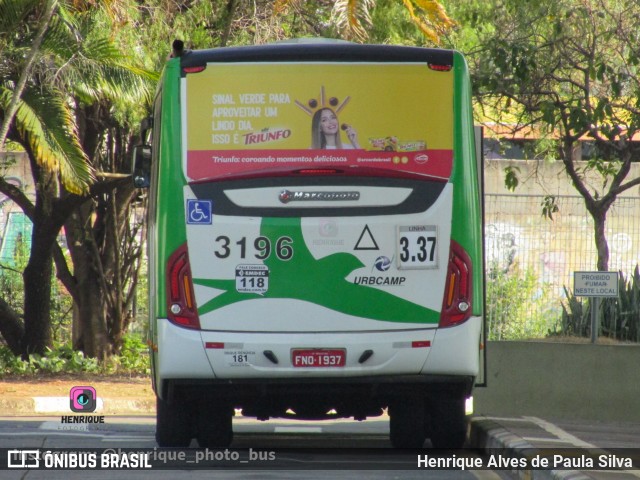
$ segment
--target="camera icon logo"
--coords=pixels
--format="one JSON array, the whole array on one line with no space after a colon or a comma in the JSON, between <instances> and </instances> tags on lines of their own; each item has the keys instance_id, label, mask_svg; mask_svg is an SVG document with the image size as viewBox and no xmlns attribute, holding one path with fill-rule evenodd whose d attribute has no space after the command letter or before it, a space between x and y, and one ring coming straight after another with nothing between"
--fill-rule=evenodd
<instances>
[{"instance_id":1,"label":"camera icon logo","mask_svg":"<svg viewBox=\"0 0 640 480\"><path fill-rule=\"evenodd\" d=\"M90 386L77 386L70 389L70 408L73 412L82 413L89 413L95 411L97 404L97 397L95 388Z\"/></svg>"}]
</instances>

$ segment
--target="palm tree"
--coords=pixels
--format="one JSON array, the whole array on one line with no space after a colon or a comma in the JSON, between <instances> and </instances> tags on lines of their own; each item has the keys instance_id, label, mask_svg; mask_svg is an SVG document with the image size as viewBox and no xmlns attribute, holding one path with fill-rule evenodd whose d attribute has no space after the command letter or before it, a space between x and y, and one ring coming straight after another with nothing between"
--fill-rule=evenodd
<instances>
[{"instance_id":1,"label":"palm tree","mask_svg":"<svg viewBox=\"0 0 640 480\"><path fill-rule=\"evenodd\" d=\"M144 103L150 96L153 75L128 65L128 58L117 49L110 37L108 11L92 9L78 1L58 2L47 0L46 8L54 8L50 21L41 18L40 13L44 2L33 0L0 0L0 33L0 46L3 52L0 62L0 113L9 120L8 136L23 146L28 155L36 187L35 202L0 178L0 190L14 200L25 212L33 224L30 258L23 275L25 294L24 327L16 323L17 317L0 313L0 330L14 352L41 353L51 344L50 303L52 256L56 257L58 276L66 279L65 285L73 292L75 286L56 240L58 233L76 207L84 203L98 192L111 192L114 186L103 181L95 182L95 150L86 151L86 145L96 146L98 142L85 138L77 124L78 113L92 106L100 105L108 109L113 102L134 101ZM33 26L39 22L40 27L46 24L39 48L33 48L37 43ZM31 51L29 63L24 67L22 60L25 51ZM16 111L12 119L9 113L11 107ZM115 1L102 4L111 8ZM16 339L22 331L22 339Z\"/></svg>"},{"instance_id":2,"label":"palm tree","mask_svg":"<svg viewBox=\"0 0 640 480\"><path fill-rule=\"evenodd\" d=\"M27 143L34 154L34 160L45 169L58 172L62 181L71 192L80 193L86 189L92 180L92 173L79 144L74 137L75 127L72 114L61 92L57 91L55 86L42 82L34 82L35 71L47 58L46 35L51 26L53 14L58 8L56 0L48 0L39 19L34 8L35 2L26 2L18 0L1 0L0 5L0 32L6 32L0 42L3 48L2 73L0 87L0 107L4 114L2 129L0 133L0 146L4 147L5 139L11 126L23 142ZM35 38L27 28L32 21L39 24ZM29 52L24 66L21 65L21 57L27 48ZM55 122L49 121L47 126L46 119L57 118Z\"/></svg>"}]
</instances>

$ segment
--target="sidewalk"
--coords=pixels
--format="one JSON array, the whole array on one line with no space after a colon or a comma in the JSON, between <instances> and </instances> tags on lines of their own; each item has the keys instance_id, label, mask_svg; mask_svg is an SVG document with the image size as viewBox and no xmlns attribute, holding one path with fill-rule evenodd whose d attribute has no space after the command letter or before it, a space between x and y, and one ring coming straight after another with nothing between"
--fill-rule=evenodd
<instances>
[{"instance_id":1,"label":"sidewalk","mask_svg":"<svg viewBox=\"0 0 640 480\"><path fill-rule=\"evenodd\" d=\"M48 377L39 377L11 378L0 380L0 416L12 416L42 414L71 414L70 403L71 390L81 386L94 388L97 396L96 413L108 415L118 414L122 415L143 414L155 413L155 396L152 390L150 378L145 377L109 376L97 376L92 378L68 376Z\"/></svg>"},{"instance_id":2,"label":"sidewalk","mask_svg":"<svg viewBox=\"0 0 640 480\"><path fill-rule=\"evenodd\" d=\"M70 400L69 397L29 397L27 398L0 398L0 416L15 416L39 414L59 414L68 415L72 414L69 405ZM108 398L97 397L97 402L96 415L146 415L155 414L155 401L146 399Z\"/></svg>"}]
</instances>

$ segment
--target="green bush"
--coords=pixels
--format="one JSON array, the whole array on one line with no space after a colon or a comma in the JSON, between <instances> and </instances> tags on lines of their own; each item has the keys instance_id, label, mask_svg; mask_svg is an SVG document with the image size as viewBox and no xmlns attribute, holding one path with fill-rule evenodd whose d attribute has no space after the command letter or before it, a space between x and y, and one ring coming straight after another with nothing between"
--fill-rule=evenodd
<instances>
[{"instance_id":1,"label":"green bush","mask_svg":"<svg viewBox=\"0 0 640 480\"><path fill-rule=\"evenodd\" d=\"M515 263L506 271L493 265L488 269L486 278L487 304L486 310L489 340L510 340L540 338L546 336L558 313L552 306L556 303L552 297L550 286L540 282L534 271L530 269L522 270Z\"/></svg>"},{"instance_id":2,"label":"green bush","mask_svg":"<svg viewBox=\"0 0 640 480\"><path fill-rule=\"evenodd\" d=\"M588 300L583 300L579 297L574 296L565 286L564 289L566 301L562 303L562 309L561 324L555 328L552 335L586 337L590 336L590 325L591 319L590 308L591 306Z\"/></svg>"},{"instance_id":3,"label":"green bush","mask_svg":"<svg viewBox=\"0 0 640 480\"><path fill-rule=\"evenodd\" d=\"M96 358L85 357L82 352L73 350L70 344L61 345L53 349L48 349L45 355L30 355L27 361L15 355L5 346L0 346L0 378L14 375L30 376L41 374L74 374L121 375L148 375L150 371L147 345L139 337L131 335L124 338L122 351L120 355L112 357L100 364Z\"/></svg>"},{"instance_id":4,"label":"green bush","mask_svg":"<svg viewBox=\"0 0 640 480\"><path fill-rule=\"evenodd\" d=\"M150 365L147 345L139 335L131 334L124 337L122 347L119 355L110 357L104 367L105 371L112 374L116 373L121 374L150 375Z\"/></svg>"}]
</instances>

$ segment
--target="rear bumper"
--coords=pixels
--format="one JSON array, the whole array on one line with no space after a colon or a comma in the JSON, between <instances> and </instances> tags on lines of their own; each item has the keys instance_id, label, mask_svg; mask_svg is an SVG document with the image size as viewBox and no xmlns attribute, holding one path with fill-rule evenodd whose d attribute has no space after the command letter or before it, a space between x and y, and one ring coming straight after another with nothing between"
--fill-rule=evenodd
<instances>
[{"instance_id":1,"label":"rear bumper","mask_svg":"<svg viewBox=\"0 0 640 480\"><path fill-rule=\"evenodd\" d=\"M276 334L198 331L182 328L162 319L158 321L158 344L154 373L158 396L164 398L175 390L209 391L232 398L253 398L266 394L305 394L314 389L339 394L347 389L354 389L360 394L386 396L443 389L448 385L469 393L478 372L480 317L473 317L462 325L443 329L426 329L388 332L328 333L282 333ZM347 348L347 365L343 368L294 368L291 364L291 348ZM226 362L231 352L254 352L254 358L245 365L231 365ZM428 340L432 343L426 348L411 348L411 340ZM358 361L362 352L368 349L374 350L371 358L362 364ZM264 355L264 351L274 351L279 361L276 365ZM205 348L206 342L224 344L224 348Z\"/></svg>"}]
</instances>

